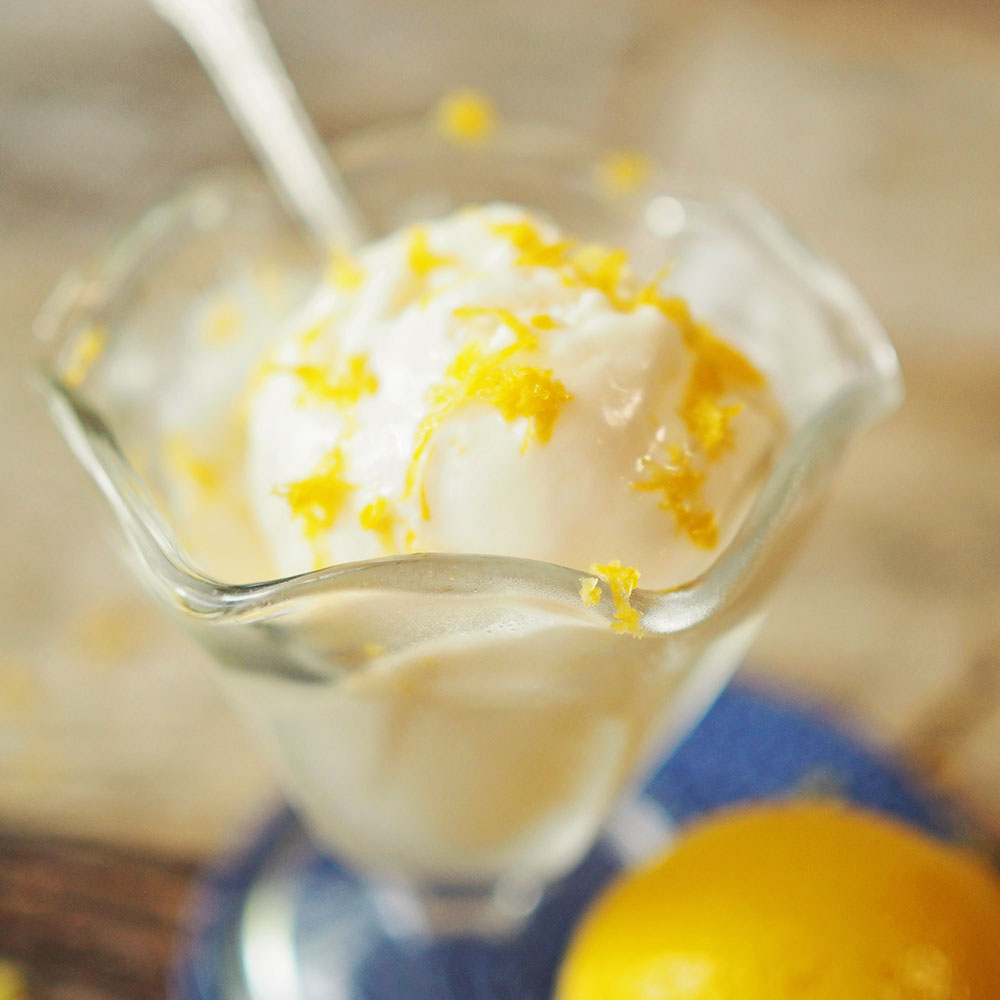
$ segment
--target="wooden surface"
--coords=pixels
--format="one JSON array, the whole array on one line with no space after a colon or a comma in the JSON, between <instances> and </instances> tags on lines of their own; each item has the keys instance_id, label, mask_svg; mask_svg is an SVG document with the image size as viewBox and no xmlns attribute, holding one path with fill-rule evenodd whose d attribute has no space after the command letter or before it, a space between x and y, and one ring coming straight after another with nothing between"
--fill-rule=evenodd
<instances>
[{"instance_id":1,"label":"wooden surface","mask_svg":"<svg viewBox=\"0 0 1000 1000\"><path fill-rule=\"evenodd\" d=\"M839 709L874 738L911 752L933 778L964 796L988 825L1000 832L1000 150L1000 6L987 0L864 2L857 0L596 3L591 0L417 5L405 0L272 0L264 11L310 109L327 136L376 119L422 113L457 82L488 89L507 117L548 119L596 132L609 147L640 145L672 166L740 180L775 205L811 243L839 262L871 301L899 347L910 392L903 410L854 449L823 521L776 600L750 669ZM245 149L188 52L139 0L40 0L0 6L0 231L0 300L6 322L0 344L0 479L0 827L28 835L86 837L99 844L125 844L160 857L204 857L274 795L266 767L203 671L205 657L157 615L95 527L98 503L23 379L33 349L29 322L61 271L100 246L142 207L194 169L246 159ZM52 842L23 840L0 842L0 883L16 894L24 871L43 871ZM16 940L25 954L52 931L48 924L13 921L9 901L0 915L0 959ZM151 863L168 882L187 870Z\"/></svg>"},{"instance_id":2,"label":"wooden surface","mask_svg":"<svg viewBox=\"0 0 1000 1000\"><path fill-rule=\"evenodd\" d=\"M0 938L3 956L0 960L0 995L6 1000L18 1000L17 991L34 1000L153 1000L165 996L165 985L193 869L193 865L97 844L42 838L18 838L0 836Z\"/></svg>"}]
</instances>

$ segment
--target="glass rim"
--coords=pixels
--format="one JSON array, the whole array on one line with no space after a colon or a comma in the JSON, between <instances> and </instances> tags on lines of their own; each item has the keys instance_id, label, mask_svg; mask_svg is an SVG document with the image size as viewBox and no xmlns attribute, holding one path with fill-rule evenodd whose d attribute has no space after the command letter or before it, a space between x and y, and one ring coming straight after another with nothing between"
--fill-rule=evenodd
<instances>
[{"instance_id":1,"label":"glass rim","mask_svg":"<svg viewBox=\"0 0 1000 1000\"><path fill-rule=\"evenodd\" d=\"M219 623L261 620L280 615L289 602L321 593L364 589L474 595L484 591L484 581L507 592L568 602L611 622L616 610L607 591L593 608L584 609L579 598L581 578L592 575L588 570L510 556L425 552L369 559L258 582L228 583L201 572L184 551L157 510L139 474L120 447L112 429L57 372L54 350L80 326L71 317L99 302L98 290L112 284L211 189L243 185L267 191L264 175L250 167L218 169L197 174L141 214L84 273L74 268L62 277L35 319L35 336L50 345L49 357L35 366L34 379L70 447L112 507L159 596L186 613ZM838 457L852 436L897 408L903 396L898 358L887 334L858 292L839 270L807 249L769 209L740 186L657 170L643 194L659 191L683 202L691 199L678 191L697 191L722 204L774 253L809 292L849 324L862 354L862 371L792 432L730 541L703 572L681 586L663 590L636 588L631 599L645 632L658 636L686 631L721 613L744 592L815 470ZM556 151L582 162L598 163L599 148L572 132L551 126L506 124L498 138L504 155L528 156L542 163ZM408 140L428 141L427 124L406 122L364 128L332 144L335 161L348 173ZM498 155L496 141L474 155Z\"/></svg>"}]
</instances>

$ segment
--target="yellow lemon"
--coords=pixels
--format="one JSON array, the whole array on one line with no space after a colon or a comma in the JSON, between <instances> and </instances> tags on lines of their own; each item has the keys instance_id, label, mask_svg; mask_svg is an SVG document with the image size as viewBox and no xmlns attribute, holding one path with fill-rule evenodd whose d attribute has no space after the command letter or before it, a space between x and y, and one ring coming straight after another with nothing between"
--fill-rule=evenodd
<instances>
[{"instance_id":1,"label":"yellow lemon","mask_svg":"<svg viewBox=\"0 0 1000 1000\"><path fill-rule=\"evenodd\" d=\"M889 820L834 803L811 802L761 806L734 811L693 828L659 861L624 877L603 894L575 934L559 977L557 1000L998 1000L1000 996L1000 880L979 860Z\"/></svg>"}]
</instances>

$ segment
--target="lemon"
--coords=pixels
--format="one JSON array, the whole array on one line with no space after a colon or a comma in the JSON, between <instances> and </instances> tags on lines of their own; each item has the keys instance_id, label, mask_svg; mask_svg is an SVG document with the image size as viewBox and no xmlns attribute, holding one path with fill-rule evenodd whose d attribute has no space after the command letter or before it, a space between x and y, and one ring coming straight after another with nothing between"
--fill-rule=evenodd
<instances>
[{"instance_id":1,"label":"lemon","mask_svg":"<svg viewBox=\"0 0 1000 1000\"><path fill-rule=\"evenodd\" d=\"M889 820L834 803L811 802L761 806L734 811L697 826L658 861L624 877L605 892L577 930L560 973L557 1000L998 1000L1000 996L1000 880L979 860Z\"/></svg>"}]
</instances>

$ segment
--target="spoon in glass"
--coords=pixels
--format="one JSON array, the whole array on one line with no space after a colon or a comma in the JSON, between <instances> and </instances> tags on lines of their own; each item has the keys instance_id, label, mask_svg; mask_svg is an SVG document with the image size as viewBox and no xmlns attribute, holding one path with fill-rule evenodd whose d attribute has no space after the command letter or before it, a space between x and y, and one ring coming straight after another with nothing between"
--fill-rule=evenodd
<instances>
[{"instance_id":1,"label":"spoon in glass","mask_svg":"<svg viewBox=\"0 0 1000 1000\"><path fill-rule=\"evenodd\" d=\"M315 130L285 70L252 0L149 0L158 13L176 28L198 57L268 176L288 207L324 246L356 246L364 242L367 227L361 214Z\"/></svg>"}]
</instances>

